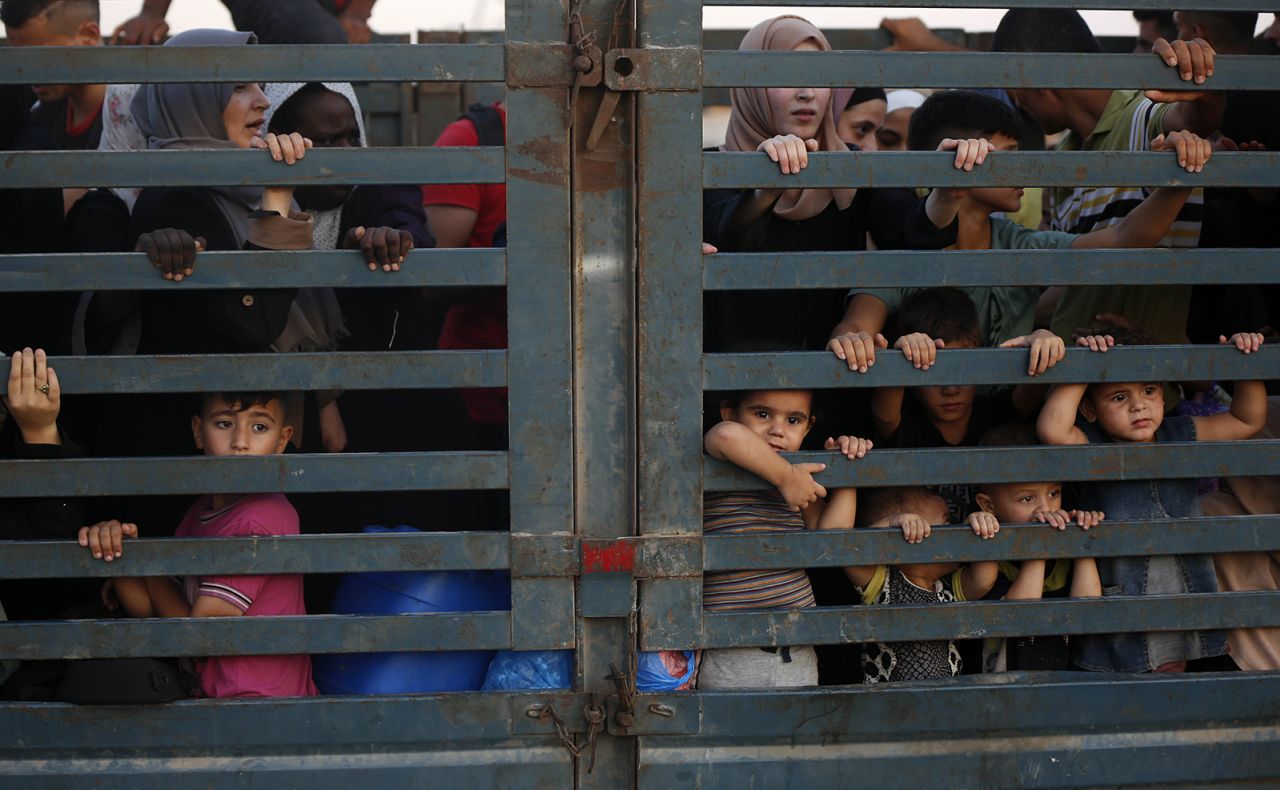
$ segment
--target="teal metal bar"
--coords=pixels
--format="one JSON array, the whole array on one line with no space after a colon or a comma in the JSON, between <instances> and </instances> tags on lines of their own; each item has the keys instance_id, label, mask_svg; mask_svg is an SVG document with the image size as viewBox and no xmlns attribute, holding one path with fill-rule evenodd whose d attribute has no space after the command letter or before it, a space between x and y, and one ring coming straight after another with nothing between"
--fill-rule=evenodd
<instances>
[{"instance_id":1,"label":"teal metal bar","mask_svg":"<svg viewBox=\"0 0 1280 790\"><path fill-rule=\"evenodd\" d=\"M356 47L344 45L256 45L250 58L233 48L221 47L13 47L0 48L0 83L35 84L195 82L293 81L310 82L502 82L505 76L504 47L498 44L368 44Z\"/></svg>"},{"instance_id":2,"label":"teal metal bar","mask_svg":"<svg viewBox=\"0 0 1280 790\"><path fill-rule=\"evenodd\" d=\"M1117 54L1035 53L833 51L825 52L730 51L710 49L703 54L703 77L706 87L870 86L905 85L920 88L970 88L1151 89L1273 90L1280 87L1280 76L1270 56L1223 56L1215 59L1214 76L1200 86L1180 80L1178 72L1153 55Z\"/></svg>"},{"instance_id":3,"label":"teal metal bar","mask_svg":"<svg viewBox=\"0 0 1280 790\"><path fill-rule=\"evenodd\" d=\"M641 535L702 535L700 458L702 454L701 365L703 302L698 283L701 260L701 192L699 186L702 92L641 92L637 97L638 268L637 272L638 368L637 388L638 442L638 525ZM654 639L687 649L698 645L702 612L702 586L700 576L650 579L640 584L639 630L642 650ZM638 4L640 45L658 48L700 46L699 4L687 0Z\"/></svg>"},{"instance_id":4,"label":"teal metal bar","mask_svg":"<svg viewBox=\"0 0 1280 790\"><path fill-rule=\"evenodd\" d=\"M190 186L248 185L253 186L349 185L397 183L502 183L504 155L502 148L446 148L311 149L303 160L291 166L273 161L269 155L259 150L173 150L126 152L66 151L6 152L0 159L5 171L5 188L30 188Z\"/></svg>"},{"instance_id":5,"label":"teal metal bar","mask_svg":"<svg viewBox=\"0 0 1280 790\"><path fill-rule=\"evenodd\" d=\"M127 496L157 494L203 495L211 491L230 493L502 489L508 486L507 454L502 452L445 452L431 453L306 454L260 457L214 457L77 459L57 461L0 461L0 497L97 496Z\"/></svg>"},{"instance_id":6,"label":"teal metal bar","mask_svg":"<svg viewBox=\"0 0 1280 790\"><path fill-rule=\"evenodd\" d=\"M64 392L82 393L236 392L268 390L381 389L419 389L497 387L506 385L507 352L501 350L446 351L316 352L312 353L158 356L101 356L52 358Z\"/></svg>"},{"instance_id":7,"label":"teal metal bar","mask_svg":"<svg viewBox=\"0 0 1280 790\"><path fill-rule=\"evenodd\" d=\"M1035 377L1027 376L1028 349L941 349L932 368L920 370L893 348L877 351L875 364L865 373L857 373L829 352L704 354L704 387L708 390L744 390L774 388L855 388L906 386L1090 382L1115 381L1218 381L1280 378L1280 346L1267 346L1247 355L1232 346L1117 346L1102 354L1078 347L1067 348L1066 357L1054 367Z\"/></svg>"},{"instance_id":8,"label":"teal metal bar","mask_svg":"<svg viewBox=\"0 0 1280 790\"><path fill-rule=\"evenodd\" d=\"M1036 481L1145 480L1246 475L1280 475L1280 440L1256 440L1252 441L1150 444L1132 444L900 450L873 449L866 457L852 461L837 453L815 452L783 454L792 462L825 463L828 467L814 478L827 487L885 487L963 483L994 483ZM708 491L768 490L770 484L733 465L708 458L704 459L704 485Z\"/></svg>"},{"instance_id":9,"label":"teal metal bar","mask_svg":"<svg viewBox=\"0 0 1280 790\"><path fill-rule=\"evenodd\" d=\"M761 610L746 612L708 612L703 616L705 648L826 644L880 641L885 642L922 640L1171 631L1280 626L1280 592L1247 592L958 603L941 606L887 606L825 607L795 610Z\"/></svg>"},{"instance_id":10,"label":"teal metal bar","mask_svg":"<svg viewBox=\"0 0 1280 790\"><path fill-rule=\"evenodd\" d=\"M1059 285L1209 284L1226 283L1280 284L1280 267L1276 266L1274 249L1167 249L1120 250L979 250L844 252L720 253L703 258L703 287L707 290L747 290L961 286L993 285L1037 287Z\"/></svg>"},{"instance_id":11,"label":"teal metal bar","mask_svg":"<svg viewBox=\"0 0 1280 790\"><path fill-rule=\"evenodd\" d=\"M178 283L164 279L143 253L33 254L0 256L0 292L85 291L175 291L244 288L358 287L362 288L503 286L505 282L505 251L500 248L472 248L468 249L424 249L411 251L399 272L370 271L361 253L353 250L292 252L262 251L228 252L201 252L196 259L196 274Z\"/></svg>"},{"instance_id":12,"label":"teal metal bar","mask_svg":"<svg viewBox=\"0 0 1280 790\"><path fill-rule=\"evenodd\" d=\"M510 611L383 615L329 615L127 619L0 623L0 657L24 660L144 657L267 655L371 652L490 650L510 648Z\"/></svg>"},{"instance_id":13,"label":"teal metal bar","mask_svg":"<svg viewBox=\"0 0 1280 790\"><path fill-rule=\"evenodd\" d=\"M574 470L576 461L574 395L572 168L575 158L570 143L567 87L543 87L509 84L505 95L508 226L508 418L510 510L512 523L524 532L541 535L576 531ZM575 592L572 579L522 578L517 570L512 581L513 618L511 640L520 649L560 649L576 645ZM506 0L507 39L532 44L563 44L569 27L566 11L560 4L528 0Z\"/></svg>"},{"instance_id":14,"label":"teal metal bar","mask_svg":"<svg viewBox=\"0 0 1280 790\"><path fill-rule=\"evenodd\" d=\"M839 567L855 565L1038 559L1062 559L1081 557L1146 556L1280 550L1280 516L1267 515L1136 522L1107 522L1087 531L1074 526L1060 532L1043 524L1003 525L994 539L981 540L966 526L936 527L923 543L908 544L899 530L869 529L757 535L710 535L705 538L705 570L709 572L754 568Z\"/></svg>"},{"instance_id":15,"label":"teal metal bar","mask_svg":"<svg viewBox=\"0 0 1280 790\"><path fill-rule=\"evenodd\" d=\"M491 532L392 533L317 535L216 539L162 538L125 540L122 557L111 562L93 559L88 550L71 541L17 541L6 544L0 555L0 579L229 574L320 573L509 569L511 535Z\"/></svg>"},{"instance_id":16,"label":"teal metal bar","mask_svg":"<svg viewBox=\"0 0 1280 790\"><path fill-rule=\"evenodd\" d=\"M786 187L957 187L1016 186L1071 187L1115 185L1217 187L1239 186L1280 187L1280 153L1226 153L1215 156L1201 173L1191 174L1178 167L1173 154L1157 152L997 152L969 173L953 167L954 156L943 152L810 153L807 168L798 174L782 175L777 164L762 153L708 153L703 156L704 185L709 188Z\"/></svg>"}]
</instances>

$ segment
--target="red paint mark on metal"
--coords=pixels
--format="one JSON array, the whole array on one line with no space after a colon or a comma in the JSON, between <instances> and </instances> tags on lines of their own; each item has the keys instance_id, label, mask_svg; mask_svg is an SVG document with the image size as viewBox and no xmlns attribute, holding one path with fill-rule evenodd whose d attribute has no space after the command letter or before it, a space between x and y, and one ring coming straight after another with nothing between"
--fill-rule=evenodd
<instances>
[{"instance_id":1,"label":"red paint mark on metal","mask_svg":"<svg viewBox=\"0 0 1280 790\"><path fill-rule=\"evenodd\" d=\"M597 544L584 543L582 549L582 573L617 572L633 572L635 559L635 546L632 542L620 541L611 541Z\"/></svg>"}]
</instances>

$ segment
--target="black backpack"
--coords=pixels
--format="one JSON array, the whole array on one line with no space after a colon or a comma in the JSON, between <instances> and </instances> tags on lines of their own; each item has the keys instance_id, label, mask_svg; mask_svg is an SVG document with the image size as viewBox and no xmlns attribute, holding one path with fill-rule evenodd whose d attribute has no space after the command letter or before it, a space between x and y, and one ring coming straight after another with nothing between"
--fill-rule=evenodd
<instances>
[{"instance_id":1,"label":"black backpack","mask_svg":"<svg viewBox=\"0 0 1280 790\"><path fill-rule=\"evenodd\" d=\"M460 118L469 120L477 130L478 146L505 146L505 127L501 113L490 104L472 103Z\"/></svg>"}]
</instances>

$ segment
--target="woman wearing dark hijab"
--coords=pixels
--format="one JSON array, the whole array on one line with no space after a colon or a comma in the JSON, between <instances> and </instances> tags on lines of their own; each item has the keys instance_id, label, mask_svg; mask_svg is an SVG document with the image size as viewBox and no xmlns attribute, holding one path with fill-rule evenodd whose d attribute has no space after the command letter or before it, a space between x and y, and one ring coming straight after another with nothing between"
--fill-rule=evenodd
<instances>
[{"instance_id":1,"label":"woman wearing dark hijab","mask_svg":"<svg viewBox=\"0 0 1280 790\"><path fill-rule=\"evenodd\" d=\"M135 236L170 228L184 230L210 250L271 249L309 249L311 245L311 216L291 211L293 187L211 186L207 187L156 187L142 190L132 212L132 232ZM304 157L311 142L297 134L263 135L269 102L257 83L213 83L205 84L150 84L139 90L132 103L133 115L151 150L259 148L269 151L274 159L291 164ZM264 350L282 333L295 295L295 289L245 290L153 293L143 298L139 353L220 353ZM236 46L256 43L253 33L216 30L192 30L171 38L164 46Z\"/></svg>"},{"instance_id":2,"label":"woman wearing dark hijab","mask_svg":"<svg viewBox=\"0 0 1280 790\"><path fill-rule=\"evenodd\" d=\"M144 293L133 305L112 305L135 325L136 341L117 344L144 354L240 353L266 351L285 328L297 289L190 290L180 287ZM131 237L164 235L180 229L204 249L233 251L242 249L303 250L312 247L312 217L292 209L293 187L212 186L208 187L150 187L142 190L132 210ZM259 148L289 165L304 157L311 142L298 134L263 135L268 101L257 83L213 83L209 84L149 84L138 90L130 109L151 150L207 150ZM102 455L145 456L189 455L193 450L190 431L192 403L182 395L140 395L103 398L94 448ZM140 524L151 535L164 534L177 526L187 503L184 497L164 497L112 504L109 515ZM193 30L171 38L165 46L243 46L255 43L253 33L216 30Z\"/></svg>"},{"instance_id":3,"label":"woman wearing dark hijab","mask_svg":"<svg viewBox=\"0 0 1280 790\"><path fill-rule=\"evenodd\" d=\"M865 249L868 231L880 249L938 249L955 242L956 195L938 189L927 198L919 198L909 189L798 188L768 189L712 189L704 191L704 239L724 251L820 251ZM810 151L841 152L850 150L838 135L830 88L734 88L731 92L732 111L723 151L763 152L778 164L783 175L803 171ZM841 316L841 292L755 291L711 295L707 305L707 343L710 349L763 347L824 349L831 328ZM831 47L822 32L801 17L781 16L757 24L743 39L739 51L829 51ZM988 146L976 141L949 141L957 151L955 167L969 169L983 160Z\"/></svg>"}]
</instances>

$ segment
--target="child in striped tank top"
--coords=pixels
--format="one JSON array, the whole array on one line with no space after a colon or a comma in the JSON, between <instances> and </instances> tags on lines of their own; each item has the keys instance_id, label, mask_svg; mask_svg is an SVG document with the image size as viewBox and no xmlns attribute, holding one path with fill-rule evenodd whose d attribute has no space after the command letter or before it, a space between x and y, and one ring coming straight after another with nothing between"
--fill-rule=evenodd
<instances>
[{"instance_id":1,"label":"child in striped tank top","mask_svg":"<svg viewBox=\"0 0 1280 790\"><path fill-rule=\"evenodd\" d=\"M721 421L705 435L705 449L712 457L733 463L775 485L776 490L708 493L704 500L704 534L744 534L852 527L856 513L856 489L844 488L829 492L812 477L825 469L825 464L791 463L779 454L797 451L816 421L811 390L758 390L735 396L721 404ZM699 688L761 688L817 685L817 660L812 646L788 647L705 649L699 671ZM733 571L706 575L704 582L703 607L711 611L807 608L815 605L811 584L804 568ZM838 450L850 459L862 458L871 447L871 441L854 437L828 438L825 449Z\"/></svg>"}]
</instances>

